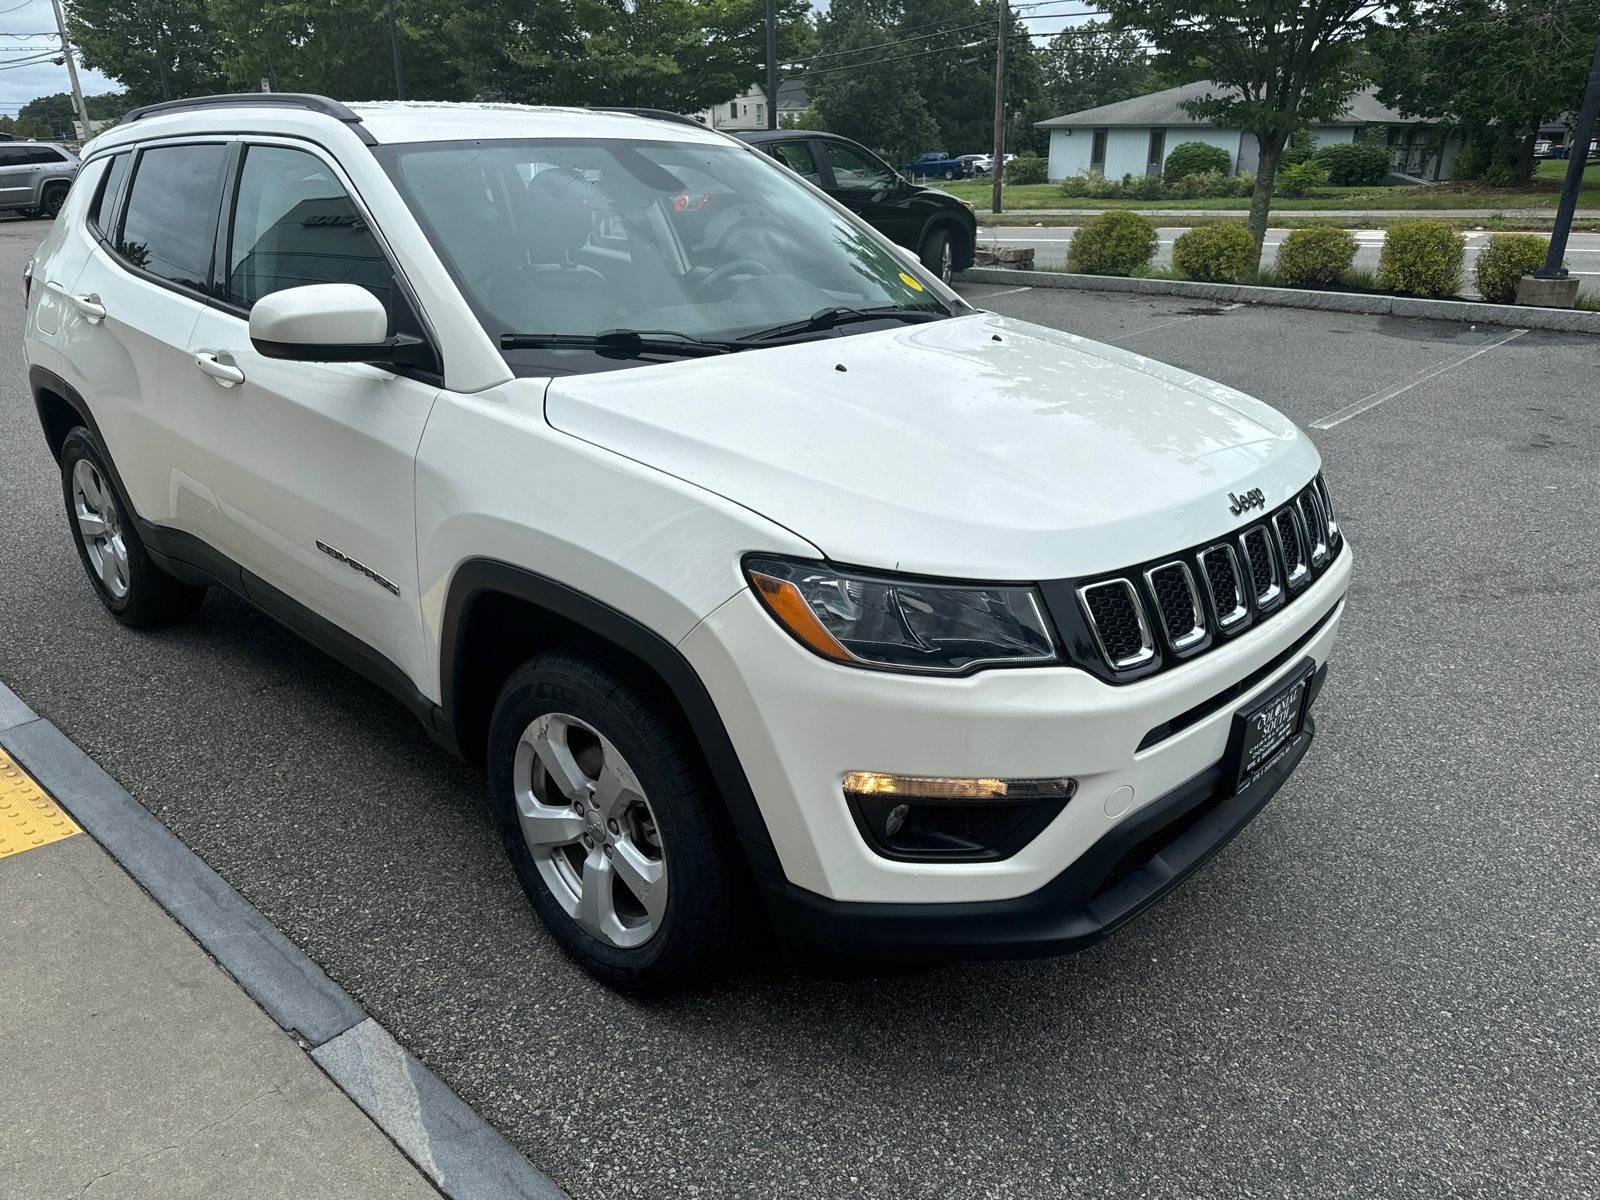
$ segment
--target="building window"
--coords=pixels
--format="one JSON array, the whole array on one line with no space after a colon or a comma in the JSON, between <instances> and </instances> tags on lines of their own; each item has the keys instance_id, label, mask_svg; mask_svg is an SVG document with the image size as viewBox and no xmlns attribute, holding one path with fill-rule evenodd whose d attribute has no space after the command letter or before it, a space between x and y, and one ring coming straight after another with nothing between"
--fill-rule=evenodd
<instances>
[{"instance_id":1,"label":"building window","mask_svg":"<svg viewBox=\"0 0 1600 1200\"><path fill-rule=\"evenodd\" d=\"M1165 129L1152 129L1149 136L1149 144L1146 175L1157 175L1162 173L1164 158L1164 149Z\"/></svg>"},{"instance_id":2,"label":"building window","mask_svg":"<svg viewBox=\"0 0 1600 1200\"><path fill-rule=\"evenodd\" d=\"M1105 168L1107 137L1107 130L1097 130L1093 132L1090 169L1103 172Z\"/></svg>"},{"instance_id":3,"label":"building window","mask_svg":"<svg viewBox=\"0 0 1600 1200\"><path fill-rule=\"evenodd\" d=\"M737 102L731 102L729 117L735 120L738 118L738 106Z\"/></svg>"},{"instance_id":4,"label":"building window","mask_svg":"<svg viewBox=\"0 0 1600 1200\"><path fill-rule=\"evenodd\" d=\"M756 120L759 124L764 121L763 108L763 104L759 103L756 106Z\"/></svg>"}]
</instances>

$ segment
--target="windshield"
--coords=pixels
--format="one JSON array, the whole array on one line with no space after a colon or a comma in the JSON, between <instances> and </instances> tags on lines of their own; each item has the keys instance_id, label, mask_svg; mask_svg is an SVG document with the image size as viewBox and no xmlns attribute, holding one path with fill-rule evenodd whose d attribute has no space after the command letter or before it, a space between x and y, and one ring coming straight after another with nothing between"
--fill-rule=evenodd
<instances>
[{"instance_id":1,"label":"windshield","mask_svg":"<svg viewBox=\"0 0 1600 1200\"><path fill-rule=\"evenodd\" d=\"M416 144L382 148L386 166L496 345L509 335L593 335L617 329L685 334L695 338L731 340L809 318L824 309L906 309L933 314L948 312L909 268L859 225L813 194L776 164L737 146L606 140L555 139ZM509 365L520 374L561 374L631 365L612 350L565 346L502 349ZM828 330L826 337L879 326L861 322Z\"/></svg>"}]
</instances>

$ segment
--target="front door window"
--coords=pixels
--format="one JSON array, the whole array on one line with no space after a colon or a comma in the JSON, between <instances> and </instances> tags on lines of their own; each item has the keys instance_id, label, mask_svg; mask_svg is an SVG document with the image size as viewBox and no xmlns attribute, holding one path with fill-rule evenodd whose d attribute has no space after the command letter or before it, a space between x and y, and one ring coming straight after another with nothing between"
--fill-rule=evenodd
<instances>
[{"instance_id":1,"label":"front door window","mask_svg":"<svg viewBox=\"0 0 1600 1200\"><path fill-rule=\"evenodd\" d=\"M810 144L804 141L777 143L771 147L771 152L774 157L810 183L821 186L821 176Z\"/></svg>"},{"instance_id":2,"label":"front door window","mask_svg":"<svg viewBox=\"0 0 1600 1200\"><path fill-rule=\"evenodd\" d=\"M879 192L894 189L898 176L882 163L868 158L846 146L831 142L825 144L825 153L833 172L835 188L846 191L863 192Z\"/></svg>"}]
</instances>

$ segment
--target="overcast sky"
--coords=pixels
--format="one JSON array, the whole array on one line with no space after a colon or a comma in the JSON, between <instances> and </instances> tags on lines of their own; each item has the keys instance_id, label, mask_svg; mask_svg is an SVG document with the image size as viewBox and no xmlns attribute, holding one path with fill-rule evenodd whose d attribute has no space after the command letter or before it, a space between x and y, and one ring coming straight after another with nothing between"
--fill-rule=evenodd
<instances>
[{"instance_id":1,"label":"overcast sky","mask_svg":"<svg viewBox=\"0 0 1600 1200\"><path fill-rule=\"evenodd\" d=\"M0 0L0 113L14 117L21 106L38 97L58 93L70 93L70 82L66 65L58 66L47 59L30 65L19 65L44 56L39 51L59 53L60 44L50 0ZM119 89L115 83L98 72L86 70L79 64L80 84L86 96Z\"/></svg>"}]
</instances>

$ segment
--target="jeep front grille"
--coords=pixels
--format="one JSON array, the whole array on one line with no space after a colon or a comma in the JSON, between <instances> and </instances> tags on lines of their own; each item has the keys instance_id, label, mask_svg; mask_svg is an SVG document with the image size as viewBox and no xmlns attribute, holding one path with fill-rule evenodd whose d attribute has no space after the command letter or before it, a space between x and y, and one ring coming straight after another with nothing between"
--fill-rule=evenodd
<instances>
[{"instance_id":1,"label":"jeep front grille","mask_svg":"<svg viewBox=\"0 0 1600 1200\"><path fill-rule=\"evenodd\" d=\"M1199 594L1189 567L1181 561L1172 561L1143 572L1171 649L1178 652L1193 648L1207 638L1208 629Z\"/></svg>"},{"instance_id":2,"label":"jeep front grille","mask_svg":"<svg viewBox=\"0 0 1600 1200\"><path fill-rule=\"evenodd\" d=\"M1098 578L1046 582L1040 585L1060 629L1067 634L1071 660L1111 682L1126 682L1207 652L1216 642L1239 634L1284 606L1336 560L1344 544L1320 478L1227 540L1209 543Z\"/></svg>"},{"instance_id":3,"label":"jeep front grille","mask_svg":"<svg viewBox=\"0 0 1600 1200\"><path fill-rule=\"evenodd\" d=\"M1136 589L1128 579L1119 578L1082 587L1079 593L1102 654L1114 670L1130 670L1155 658L1154 642Z\"/></svg>"}]
</instances>

